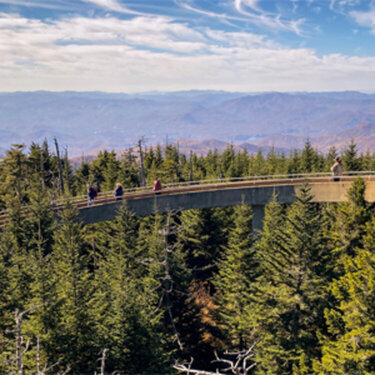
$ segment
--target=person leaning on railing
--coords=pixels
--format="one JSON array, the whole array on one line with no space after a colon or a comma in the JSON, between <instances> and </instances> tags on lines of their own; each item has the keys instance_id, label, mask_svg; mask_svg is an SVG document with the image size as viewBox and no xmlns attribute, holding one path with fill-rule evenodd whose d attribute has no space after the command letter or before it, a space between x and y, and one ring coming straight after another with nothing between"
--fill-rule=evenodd
<instances>
[{"instance_id":1,"label":"person leaning on railing","mask_svg":"<svg viewBox=\"0 0 375 375\"><path fill-rule=\"evenodd\" d=\"M88 205L90 205L92 204L94 200L97 195L97 193L93 187L89 184L87 184L86 187L87 187L87 191Z\"/></svg>"},{"instance_id":2,"label":"person leaning on railing","mask_svg":"<svg viewBox=\"0 0 375 375\"><path fill-rule=\"evenodd\" d=\"M335 160L335 163L332 165L331 170L333 177L333 181L338 181L340 180L340 176L343 174L343 168L342 163L339 157L338 156Z\"/></svg>"},{"instance_id":3,"label":"person leaning on railing","mask_svg":"<svg viewBox=\"0 0 375 375\"><path fill-rule=\"evenodd\" d=\"M118 183L117 182L116 187L114 191L114 197L118 200L120 200L122 197L123 193L123 189L120 183Z\"/></svg>"},{"instance_id":4,"label":"person leaning on railing","mask_svg":"<svg viewBox=\"0 0 375 375\"><path fill-rule=\"evenodd\" d=\"M153 192L154 190L155 194L160 194L161 192L162 186L160 181L158 177L156 177L154 181L153 188Z\"/></svg>"}]
</instances>

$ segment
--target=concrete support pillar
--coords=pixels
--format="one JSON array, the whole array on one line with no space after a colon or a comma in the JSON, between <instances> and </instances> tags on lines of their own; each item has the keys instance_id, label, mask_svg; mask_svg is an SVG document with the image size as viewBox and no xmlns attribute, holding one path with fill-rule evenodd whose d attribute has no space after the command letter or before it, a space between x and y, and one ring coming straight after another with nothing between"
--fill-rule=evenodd
<instances>
[{"instance_id":1,"label":"concrete support pillar","mask_svg":"<svg viewBox=\"0 0 375 375\"><path fill-rule=\"evenodd\" d=\"M252 224L253 226L253 232L260 231L263 229L263 223L265 211L265 206L263 205L254 205L252 206L253 214Z\"/></svg>"}]
</instances>

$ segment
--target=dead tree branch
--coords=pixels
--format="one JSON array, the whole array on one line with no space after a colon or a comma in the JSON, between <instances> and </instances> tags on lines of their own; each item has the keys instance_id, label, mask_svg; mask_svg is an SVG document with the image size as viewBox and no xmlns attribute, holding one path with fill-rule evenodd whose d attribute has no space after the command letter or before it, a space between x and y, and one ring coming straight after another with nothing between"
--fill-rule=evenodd
<instances>
[{"instance_id":1,"label":"dead tree branch","mask_svg":"<svg viewBox=\"0 0 375 375\"><path fill-rule=\"evenodd\" d=\"M104 348L101 352L100 351L101 357L97 360L101 362L100 373L99 375L104 375L105 373L105 366L106 354L109 350L108 348ZM97 375L97 372L95 372L95 375Z\"/></svg>"},{"instance_id":2,"label":"dead tree branch","mask_svg":"<svg viewBox=\"0 0 375 375\"><path fill-rule=\"evenodd\" d=\"M211 361L214 363L224 364L228 367L223 368L220 370L217 368L215 372L196 369L192 369L193 357L188 364L175 364L173 368L188 375L226 375L230 374L237 375L249 375L252 369L256 367L257 363L255 362L248 364L249 360L254 357L254 349L258 341L249 348L243 351L239 351L231 352L226 351L223 355L230 356L235 356L235 359L220 358L215 350L215 360Z\"/></svg>"}]
</instances>

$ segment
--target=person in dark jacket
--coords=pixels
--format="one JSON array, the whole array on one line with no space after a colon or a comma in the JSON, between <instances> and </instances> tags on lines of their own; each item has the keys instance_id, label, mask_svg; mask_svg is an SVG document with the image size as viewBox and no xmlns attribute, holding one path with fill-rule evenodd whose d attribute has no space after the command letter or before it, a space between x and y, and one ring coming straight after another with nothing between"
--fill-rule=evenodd
<instances>
[{"instance_id":1,"label":"person in dark jacket","mask_svg":"<svg viewBox=\"0 0 375 375\"><path fill-rule=\"evenodd\" d=\"M156 177L154 181L153 188L153 192L154 190L155 194L160 194L162 187L161 183L158 177Z\"/></svg>"},{"instance_id":2,"label":"person in dark jacket","mask_svg":"<svg viewBox=\"0 0 375 375\"><path fill-rule=\"evenodd\" d=\"M90 205L94 202L93 201L97 195L97 193L93 187L89 184L87 184L87 193L88 201L88 205Z\"/></svg>"},{"instance_id":3,"label":"person in dark jacket","mask_svg":"<svg viewBox=\"0 0 375 375\"><path fill-rule=\"evenodd\" d=\"M341 161L339 157L338 156L335 160L335 162L331 168L332 176L333 174L333 181L339 181L340 179L339 175L340 176L341 176L343 172L343 166Z\"/></svg>"},{"instance_id":4,"label":"person in dark jacket","mask_svg":"<svg viewBox=\"0 0 375 375\"><path fill-rule=\"evenodd\" d=\"M118 183L117 182L116 187L114 191L114 195L117 200L120 200L122 197L123 193L123 189L120 183Z\"/></svg>"}]
</instances>

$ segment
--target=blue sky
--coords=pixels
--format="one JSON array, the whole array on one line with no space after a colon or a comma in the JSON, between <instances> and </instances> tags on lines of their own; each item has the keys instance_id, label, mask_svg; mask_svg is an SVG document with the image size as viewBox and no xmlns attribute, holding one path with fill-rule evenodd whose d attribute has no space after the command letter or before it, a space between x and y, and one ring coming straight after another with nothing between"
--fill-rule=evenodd
<instances>
[{"instance_id":1,"label":"blue sky","mask_svg":"<svg viewBox=\"0 0 375 375\"><path fill-rule=\"evenodd\" d=\"M62 90L124 92L163 91L206 89L250 92L273 91L331 91L354 90L375 93L375 1L351 0L0 0L0 91Z\"/></svg>"}]
</instances>

